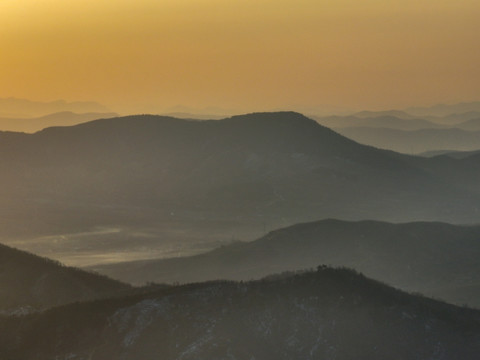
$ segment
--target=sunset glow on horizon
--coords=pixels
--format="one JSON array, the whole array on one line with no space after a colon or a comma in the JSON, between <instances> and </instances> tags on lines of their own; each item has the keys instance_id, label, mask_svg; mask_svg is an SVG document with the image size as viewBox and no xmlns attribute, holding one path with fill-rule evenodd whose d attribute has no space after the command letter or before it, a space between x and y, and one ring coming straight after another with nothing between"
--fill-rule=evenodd
<instances>
[{"instance_id":1,"label":"sunset glow on horizon","mask_svg":"<svg viewBox=\"0 0 480 360\"><path fill-rule=\"evenodd\" d=\"M96 100L119 112L159 111L180 104L196 108L217 107L238 111L265 110L277 108L319 108L326 106L362 109L383 109L478 100L480 91L479 2L470 0L379 1L330 0L230 1L211 0L67 1L2 0L0 4L0 97L16 97L42 101L58 100Z\"/></svg>"}]
</instances>

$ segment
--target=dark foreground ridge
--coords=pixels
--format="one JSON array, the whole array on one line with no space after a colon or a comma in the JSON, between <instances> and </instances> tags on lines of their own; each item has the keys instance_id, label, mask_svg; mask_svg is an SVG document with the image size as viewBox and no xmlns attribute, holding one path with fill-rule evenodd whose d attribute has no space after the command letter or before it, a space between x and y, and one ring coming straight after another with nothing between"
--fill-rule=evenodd
<instances>
[{"instance_id":1,"label":"dark foreground ridge","mask_svg":"<svg viewBox=\"0 0 480 360\"><path fill-rule=\"evenodd\" d=\"M470 360L477 359L480 352L480 312L450 305L418 296L410 295L369 279L350 270L319 267L317 271L276 276L253 282L214 282L181 286L139 296L69 305L22 317L0 318L0 358L12 360L37 359L147 360L155 358L166 359L260 359L264 360L293 359L381 360L398 359L455 359Z\"/></svg>"}]
</instances>

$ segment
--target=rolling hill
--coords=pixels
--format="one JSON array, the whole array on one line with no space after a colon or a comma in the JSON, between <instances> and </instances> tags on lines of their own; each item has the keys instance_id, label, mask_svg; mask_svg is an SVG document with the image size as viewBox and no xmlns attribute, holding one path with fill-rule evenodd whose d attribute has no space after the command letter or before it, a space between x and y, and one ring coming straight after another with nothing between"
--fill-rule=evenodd
<instances>
[{"instance_id":1,"label":"rolling hill","mask_svg":"<svg viewBox=\"0 0 480 360\"><path fill-rule=\"evenodd\" d=\"M315 271L297 274L286 274L259 281L242 283L218 282L182 286L140 296L70 305L23 317L0 318L0 358L9 360L32 359L87 359L96 360L125 359L145 360L154 358L169 359L319 359L333 358L338 360L357 359L374 360L455 359L470 360L477 359L480 351L480 312L406 294L349 270L320 267Z\"/></svg>"},{"instance_id":2,"label":"rolling hill","mask_svg":"<svg viewBox=\"0 0 480 360\"><path fill-rule=\"evenodd\" d=\"M125 284L100 275L64 266L54 261L15 249L0 244L0 313L18 312L48 308L54 306L75 302L109 297L122 294L131 288Z\"/></svg>"},{"instance_id":3,"label":"rolling hill","mask_svg":"<svg viewBox=\"0 0 480 360\"><path fill-rule=\"evenodd\" d=\"M296 270L314 266L319 263L353 268L369 276L405 290L419 292L461 305L466 304L480 308L480 281L478 259L480 255L480 226L462 226L439 223L427 223L423 222L395 224L373 221L350 222L335 220L323 220L310 223L300 224L274 231L255 241L224 246L204 254L189 257L121 263L92 267L96 271L132 284L143 284L147 281L163 283L184 283L220 279L244 280L257 279L270 274L290 270Z\"/></svg>"}]
</instances>

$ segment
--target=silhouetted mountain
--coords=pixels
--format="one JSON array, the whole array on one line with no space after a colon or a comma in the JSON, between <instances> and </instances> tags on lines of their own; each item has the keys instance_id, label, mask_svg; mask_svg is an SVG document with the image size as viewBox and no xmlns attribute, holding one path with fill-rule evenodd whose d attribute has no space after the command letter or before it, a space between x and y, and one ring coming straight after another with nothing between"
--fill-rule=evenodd
<instances>
[{"instance_id":1,"label":"silhouetted mountain","mask_svg":"<svg viewBox=\"0 0 480 360\"><path fill-rule=\"evenodd\" d=\"M313 359L364 360L415 359L476 360L480 351L480 312L443 303L404 293L348 270L319 267L316 272L284 275L249 283L217 282L177 287L147 295L66 306L20 318L0 318L0 358L9 360L38 359L144 360L156 358L163 359Z\"/></svg>"},{"instance_id":2,"label":"silhouetted mountain","mask_svg":"<svg viewBox=\"0 0 480 360\"><path fill-rule=\"evenodd\" d=\"M480 307L480 266L477 261L480 256L480 226L457 226L441 223L421 223L392 224L373 221L349 222L334 220L323 220L294 226L272 232L253 242L231 244L198 256L160 260L140 261L92 267L97 271L126 282L142 284L148 281L163 283L183 283L219 279L247 280L278 272L312 267L319 263L355 268L369 276L407 290L420 292L452 302Z\"/></svg>"},{"instance_id":3,"label":"silhouetted mountain","mask_svg":"<svg viewBox=\"0 0 480 360\"><path fill-rule=\"evenodd\" d=\"M330 128L338 128L361 127L384 128L403 130L433 129L442 127L443 126L423 119L405 119L394 116L388 116L384 115L380 116L365 117L365 115L370 113L360 113L360 117L356 115L352 116L342 116L314 117L319 123Z\"/></svg>"},{"instance_id":4,"label":"silhouetted mountain","mask_svg":"<svg viewBox=\"0 0 480 360\"><path fill-rule=\"evenodd\" d=\"M63 100L59 100L48 102L38 102L25 99L11 98L0 98L0 117L4 117L27 118L43 116L54 113L61 112L90 113L88 112L106 113L111 111L104 106L95 102L68 102Z\"/></svg>"},{"instance_id":5,"label":"silhouetted mountain","mask_svg":"<svg viewBox=\"0 0 480 360\"><path fill-rule=\"evenodd\" d=\"M386 128L364 127L350 127L348 128L335 128L334 130L347 137L360 143L407 154L415 154L442 149L449 149L459 151L468 151L480 149L480 131L466 131L459 128L437 129L424 129L412 131L408 131Z\"/></svg>"},{"instance_id":6,"label":"silhouetted mountain","mask_svg":"<svg viewBox=\"0 0 480 360\"><path fill-rule=\"evenodd\" d=\"M129 289L127 285L100 275L64 266L57 262L5 246L0 244L0 312L21 311L27 308L42 309L62 304L108 297Z\"/></svg>"},{"instance_id":7,"label":"silhouetted mountain","mask_svg":"<svg viewBox=\"0 0 480 360\"><path fill-rule=\"evenodd\" d=\"M68 111L64 111L35 118L0 118L0 130L4 131L25 132L32 133L48 127L59 126L64 126L75 125L80 123L103 118L109 118L117 116L119 115L115 113L75 113Z\"/></svg>"},{"instance_id":8,"label":"silhouetted mountain","mask_svg":"<svg viewBox=\"0 0 480 360\"><path fill-rule=\"evenodd\" d=\"M137 226L172 229L166 241L183 240L188 237L215 238L224 241L232 237L254 239L266 230L300 222L329 217L348 219L372 218L398 221L427 220L444 220L460 222L477 222L480 205L480 182L466 189L449 174L452 162L411 157L358 144L297 113L259 113L212 121L192 121L156 116L136 116L99 120L70 127L49 128L34 134L0 133L2 186L0 190L2 235L12 241L18 237L84 231L101 226ZM464 174L469 173L470 185L480 178L480 173L459 163L455 165Z\"/></svg>"}]
</instances>

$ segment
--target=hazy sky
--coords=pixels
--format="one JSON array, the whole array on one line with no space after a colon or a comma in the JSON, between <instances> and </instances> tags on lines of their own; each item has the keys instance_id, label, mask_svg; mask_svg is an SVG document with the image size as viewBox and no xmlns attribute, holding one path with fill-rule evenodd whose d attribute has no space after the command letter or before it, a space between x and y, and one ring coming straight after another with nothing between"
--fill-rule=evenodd
<instances>
[{"instance_id":1,"label":"hazy sky","mask_svg":"<svg viewBox=\"0 0 480 360\"><path fill-rule=\"evenodd\" d=\"M181 104L197 108L212 106L240 110L260 110L314 107L325 105L355 108L387 108L480 100L480 1L476 0L92 0L0 0L0 97L12 96L44 101L62 98L68 100L96 100L118 111L151 111Z\"/></svg>"}]
</instances>

